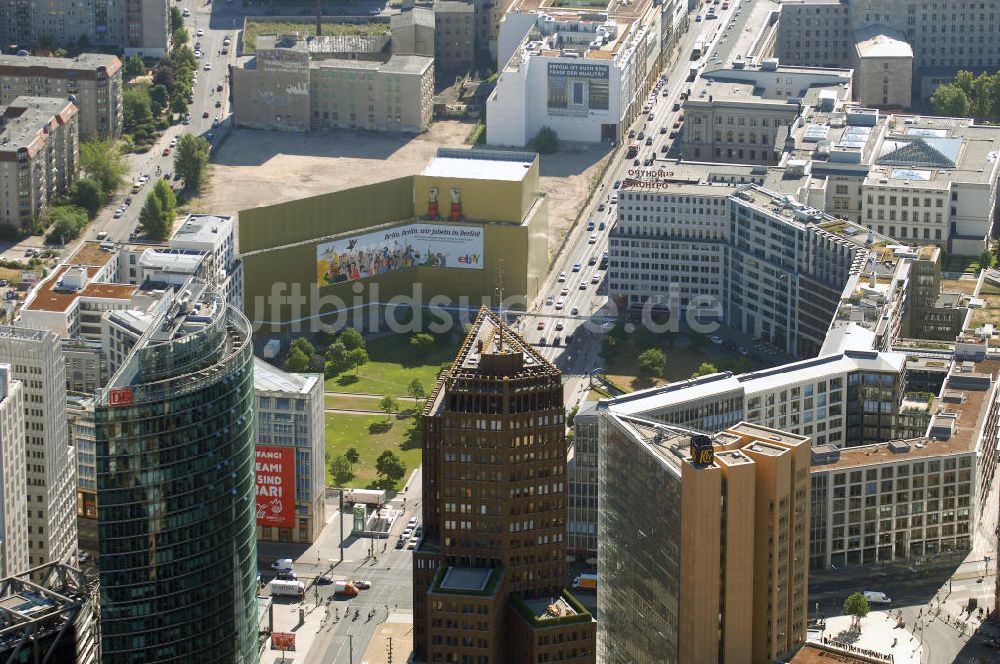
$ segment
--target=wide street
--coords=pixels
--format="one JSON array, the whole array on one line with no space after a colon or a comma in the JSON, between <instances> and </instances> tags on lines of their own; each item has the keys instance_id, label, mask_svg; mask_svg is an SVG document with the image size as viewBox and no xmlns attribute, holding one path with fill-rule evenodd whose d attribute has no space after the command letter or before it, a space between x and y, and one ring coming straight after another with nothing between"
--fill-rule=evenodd
<instances>
[{"instance_id":1,"label":"wide street","mask_svg":"<svg viewBox=\"0 0 1000 664\"><path fill-rule=\"evenodd\" d=\"M688 77L691 63L696 62L719 66L731 60L738 36L749 27L754 33L760 26L747 26L752 12L740 10L740 3L732 3L728 10L719 10L719 19L696 21L697 12L689 13L689 29L681 38L674 58L661 75L662 85L647 98L652 104L649 113L640 113L631 128L652 138L650 147L640 140L639 167L625 157L625 148L633 139L628 139L613 152L612 161L581 216L581 220L568 236L562 251L554 261L535 301L526 313L519 316L516 324L519 332L564 373L564 392L567 409L584 398L589 388L588 373L600 365L600 334L605 316L609 315L606 278L607 271L598 269L602 254L608 250L608 237L613 231L617 217L617 205L611 202L617 191L617 185L637 169L667 169L674 161L672 146L680 141L680 136L670 139L670 132L682 113L672 107L681 101L680 94L691 86ZM693 44L697 39L705 39L706 54L697 62L690 59ZM654 157L653 166L645 167L640 165L649 157ZM594 221L594 230L588 230L588 221ZM559 346L554 345L555 336L560 337ZM639 99L637 103L642 106L647 100Z\"/></svg>"}]
</instances>

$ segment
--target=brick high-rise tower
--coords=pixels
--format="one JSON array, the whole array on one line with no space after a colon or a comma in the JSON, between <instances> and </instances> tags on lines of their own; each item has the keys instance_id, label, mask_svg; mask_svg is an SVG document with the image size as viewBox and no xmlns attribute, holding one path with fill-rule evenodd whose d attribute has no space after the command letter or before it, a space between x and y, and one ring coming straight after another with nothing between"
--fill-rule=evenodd
<instances>
[{"instance_id":1,"label":"brick high-rise tower","mask_svg":"<svg viewBox=\"0 0 1000 664\"><path fill-rule=\"evenodd\" d=\"M415 652L429 662L473 661L479 664L548 661L595 662L595 624L590 614L564 588L566 580L566 462L565 415L560 371L506 327L495 313L482 309L450 370L442 375L422 415L424 536L414 554Z\"/></svg>"}]
</instances>

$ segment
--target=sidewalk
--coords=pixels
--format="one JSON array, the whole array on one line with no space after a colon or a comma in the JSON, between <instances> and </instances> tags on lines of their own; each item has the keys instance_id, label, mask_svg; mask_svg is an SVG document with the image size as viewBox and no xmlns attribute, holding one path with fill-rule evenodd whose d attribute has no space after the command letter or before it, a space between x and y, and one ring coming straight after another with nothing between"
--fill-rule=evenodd
<instances>
[{"instance_id":1,"label":"sidewalk","mask_svg":"<svg viewBox=\"0 0 1000 664\"><path fill-rule=\"evenodd\" d=\"M920 664L922 655L922 646L916 637L904 627L897 627L895 621L895 611L873 611L861 620L861 632L849 632L852 616L839 616L827 618L824 632L810 632L809 640L823 643L825 637L827 645L840 648L847 652L858 649L871 651L883 655L892 655L893 664Z\"/></svg>"},{"instance_id":2,"label":"sidewalk","mask_svg":"<svg viewBox=\"0 0 1000 664\"><path fill-rule=\"evenodd\" d=\"M361 659L362 664L400 664L408 662L412 654L413 642L413 615L411 611L392 611L387 621L378 627ZM390 643L392 656L389 660Z\"/></svg>"}]
</instances>

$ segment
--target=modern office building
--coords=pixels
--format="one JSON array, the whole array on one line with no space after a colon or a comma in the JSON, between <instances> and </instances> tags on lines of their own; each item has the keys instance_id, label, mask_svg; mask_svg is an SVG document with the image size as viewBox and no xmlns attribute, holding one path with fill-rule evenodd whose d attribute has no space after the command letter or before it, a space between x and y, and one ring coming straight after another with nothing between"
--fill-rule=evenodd
<instances>
[{"instance_id":1,"label":"modern office building","mask_svg":"<svg viewBox=\"0 0 1000 664\"><path fill-rule=\"evenodd\" d=\"M182 223L173 233L168 242L169 254L200 257L195 275L212 285L222 292L228 304L241 310L243 302L243 276L242 263L236 250L235 223L233 217L207 214L189 214ZM148 272L151 268L151 259L157 254L145 255L146 261L140 261L140 266L147 278L154 278Z\"/></svg>"},{"instance_id":2,"label":"modern office building","mask_svg":"<svg viewBox=\"0 0 1000 664\"><path fill-rule=\"evenodd\" d=\"M567 463L568 488L567 554L578 561L594 563L597 555L598 430L599 426L597 403L592 400L581 403L572 423L573 431L572 454Z\"/></svg>"},{"instance_id":3,"label":"modern office building","mask_svg":"<svg viewBox=\"0 0 1000 664\"><path fill-rule=\"evenodd\" d=\"M123 119L122 100L123 91L121 61L114 55L84 53L74 58L57 58L26 56L0 55L0 105L9 104L18 96L55 97L72 100L79 110L79 134L81 139L116 139L121 137Z\"/></svg>"},{"instance_id":4,"label":"modern office building","mask_svg":"<svg viewBox=\"0 0 1000 664\"><path fill-rule=\"evenodd\" d=\"M784 0L780 5L780 15L774 52L784 63L817 67L842 66L855 67L861 45L877 33L911 47L912 69L904 74L914 79L913 91L923 98L928 97L939 82L949 81L958 70L994 71L1000 68L1000 49L992 38L1000 13L1000 6L980 0L950 0L946 2L923 0L869 0L865 2L851 2L847 0Z\"/></svg>"},{"instance_id":5,"label":"modern office building","mask_svg":"<svg viewBox=\"0 0 1000 664\"><path fill-rule=\"evenodd\" d=\"M687 14L681 2L644 0L631 4L616 3L598 12L591 3L577 8L570 3L539 11L537 2L516 2L500 21L497 86L487 101L487 143L494 145L525 147L543 126L553 129L562 141L579 142L620 142L646 102L647 96L687 27Z\"/></svg>"},{"instance_id":6,"label":"modern office building","mask_svg":"<svg viewBox=\"0 0 1000 664\"><path fill-rule=\"evenodd\" d=\"M278 204L240 211L239 246L245 265L245 311L261 333L351 325L360 329L384 329L386 315L396 315L400 295L422 304L441 306L420 312L428 318L471 321L481 305L495 300L501 259L507 307L523 308L535 297L548 269L548 203L539 186L539 161L535 153L441 148L420 174Z\"/></svg>"},{"instance_id":7,"label":"modern office building","mask_svg":"<svg viewBox=\"0 0 1000 664\"><path fill-rule=\"evenodd\" d=\"M99 620L100 612L95 581L80 570L60 563L53 562L0 579L0 604L3 608L4 620L0 643L0 660L25 664L46 664L60 662L79 664L97 664L101 661L99 637Z\"/></svg>"},{"instance_id":8,"label":"modern office building","mask_svg":"<svg viewBox=\"0 0 1000 664\"><path fill-rule=\"evenodd\" d=\"M22 573L29 569L28 557L27 498L24 405L23 383L13 378L13 367L9 364L0 364L0 574L4 577Z\"/></svg>"},{"instance_id":9,"label":"modern office building","mask_svg":"<svg viewBox=\"0 0 1000 664\"><path fill-rule=\"evenodd\" d=\"M429 56L391 52L388 37L300 37L296 35L259 35L257 41L255 57L233 70L233 102L236 125L250 128L295 131L326 128L341 128L418 133L428 129L433 118L434 77L433 58Z\"/></svg>"},{"instance_id":10,"label":"modern office building","mask_svg":"<svg viewBox=\"0 0 1000 664\"><path fill-rule=\"evenodd\" d=\"M65 99L45 97L18 96L5 106L0 101L0 224L12 226L20 232L31 230L33 223L58 196L67 194L78 174L79 147L78 110L74 103Z\"/></svg>"},{"instance_id":11,"label":"modern office building","mask_svg":"<svg viewBox=\"0 0 1000 664\"><path fill-rule=\"evenodd\" d=\"M13 366L13 377L22 383L23 389L26 471L28 566L32 568L50 562L75 562L77 557L77 536L75 503L76 483L76 458L68 444L67 425L65 414L66 392L65 366L58 337L50 332L22 327L1 326L0 331L0 362Z\"/></svg>"},{"instance_id":12,"label":"modern office building","mask_svg":"<svg viewBox=\"0 0 1000 664\"><path fill-rule=\"evenodd\" d=\"M212 287L194 280L177 289L181 296L165 312L160 312L106 387L98 393L95 407L102 657L105 663L196 660L207 663L252 664L258 660L255 518L253 370L249 322Z\"/></svg>"},{"instance_id":13,"label":"modern office building","mask_svg":"<svg viewBox=\"0 0 1000 664\"><path fill-rule=\"evenodd\" d=\"M694 662L772 662L805 640L807 615L809 492L809 438L742 422L712 437L618 414L601 401L599 539L598 596L601 618L598 624L598 660L607 663L655 662L663 664Z\"/></svg>"},{"instance_id":14,"label":"modern office building","mask_svg":"<svg viewBox=\"0 0 1000 664\"><path fill-rule=\"evenodd\" d=\"M96 387L86 393L69 393L67 401L66 411L70 444L75 453L77 465L76 510L79 547L96 565L99 547L98 540L97 483L95 401L93 395L100 387Z\"/></svg>"},{"instance_id":15,"label":"modern office building","mask_svg":"<svg viewBox=\"0 0 1000 664\"><path fill-rule=\"evenodd\" d=\"M324 378L322 374L287 373L255 357L254 362L254 386L256 398L256 450L282 454L287 450L294 458L294 496L290 502L294 509L291 526L277 525L264 525L258 517L257 540L311 544L316 540L325 524L325 483L326 477L324 395Z\"/></svg>"},{"instance_id":16,"label":"modern office building","mask_svg":"<svg viewBox=\"0 0 1000 664\"><path fill-rule=\"evenodd\" d=\"M498 316L483 307L450 370L443 373L421 416L423 443L423 535L414 552L414 651L428 662L476 661L484 664L545 661L594 662L594 620L564 588L566 580L566 467L565 417L560 372L501 322Z\"/></svg>"},{"instance_id":17,"label":"modern office building","mask_svg":"<svg viewBox=\"0 0 1000 664\"><path fill-rule=\"evenodd\" d=\"M148 57L162 57L167 54L170 44L169 15L169 1L163 0L1 0L0 5L0 39L5 46L16 45L20 48L44 48L96 46L117 47L127 55L139 54Z\"/></svg>"}]
</instances>

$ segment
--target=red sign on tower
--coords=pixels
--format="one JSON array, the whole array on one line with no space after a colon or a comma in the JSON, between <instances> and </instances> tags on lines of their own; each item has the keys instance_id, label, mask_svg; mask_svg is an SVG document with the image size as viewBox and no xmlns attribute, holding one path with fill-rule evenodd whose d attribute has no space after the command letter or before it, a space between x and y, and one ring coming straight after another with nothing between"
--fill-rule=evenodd
<instances>
[{"instance_id":1,"label":"red sign on tower","mask_svg":"<svg viewBox=\"0 0 1000 664\"><path fill-rule=\"evenodd\" d=\"M273 447L257 446L256 451L256 522L258 526L268 526L284 528L294 528L295 522L295 450L289 447Z\"/></svg>"}]
</instances>

